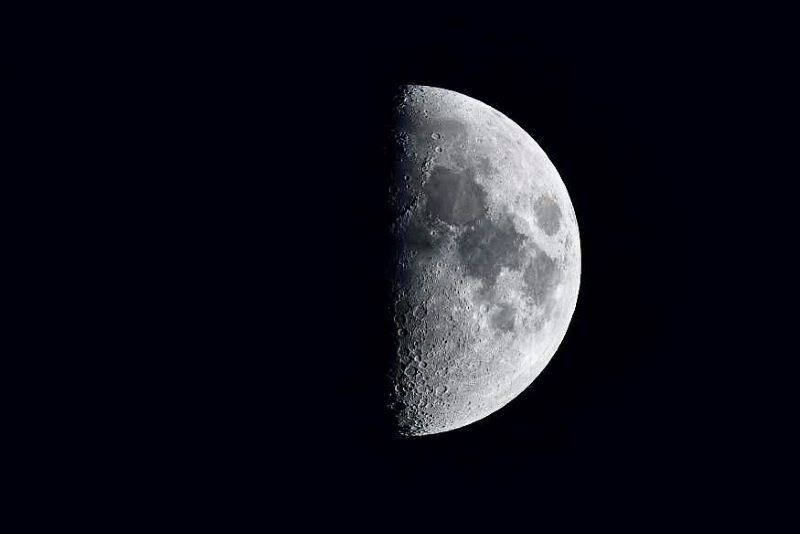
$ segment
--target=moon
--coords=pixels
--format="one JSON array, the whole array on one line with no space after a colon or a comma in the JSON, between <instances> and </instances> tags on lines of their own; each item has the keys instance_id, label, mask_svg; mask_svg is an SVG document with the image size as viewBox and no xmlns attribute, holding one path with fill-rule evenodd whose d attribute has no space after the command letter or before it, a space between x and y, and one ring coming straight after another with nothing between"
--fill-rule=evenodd
<instances>
[{"instance_id":1,"label":"moon","mask_svg":"<svg viewBox=\"0 0 800 534\"><path fill-rule=\"evenodd\" d=\"M577 302L581 271L579 234L576 216L564 183L544 151L523 129L506 116L482 102L451 90L415 85L401 87L394 105L391 138L392 172L390 189L392 258L391 283L391 310L396 332L390 379L391 393L388 403L397 433L406 436L436 434L469 425L500 409L528 387L553 357L565 335Z\"/></svg>"}]
</instances>

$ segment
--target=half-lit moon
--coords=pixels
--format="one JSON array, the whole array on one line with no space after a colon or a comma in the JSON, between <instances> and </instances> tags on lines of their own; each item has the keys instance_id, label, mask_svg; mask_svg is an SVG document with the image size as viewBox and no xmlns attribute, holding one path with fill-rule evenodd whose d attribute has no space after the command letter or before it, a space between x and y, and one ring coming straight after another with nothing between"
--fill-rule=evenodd
<instances>
[{"instance_id":1,"label":"half-lit moon","mask_svg":"<svg viewBox=\"0 0 800 534\"><path fill-rule=\"evenodd\" d=\"M397 330L397 351L392 372L392 408L399 434L424 435L456 429L486 417L508 403L532 383L554 355L564 337L576 305L580 279L580 244L576 216L565 186L556 169L539 145L511 119L480 101L449 90L422 86L404 86L397 101L393 134L392 231L394 254L392 279L393 315Z\"/></svg>"}]
</instances>

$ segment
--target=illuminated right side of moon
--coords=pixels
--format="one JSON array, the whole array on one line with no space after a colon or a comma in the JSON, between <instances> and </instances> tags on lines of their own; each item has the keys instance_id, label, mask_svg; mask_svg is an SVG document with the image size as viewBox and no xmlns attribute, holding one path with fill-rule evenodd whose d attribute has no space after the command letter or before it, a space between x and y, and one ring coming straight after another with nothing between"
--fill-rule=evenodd
<instances>
[{"instance_id":1,"label":"illuminated right side of moon","mask_svg":"<svg viewBox=\"0 0 800 534\"><path fill-rule=\"evenodd\" d=\"M394 256L392 282L394 320L397 327L397 351L392 374L393 395L390 404L396 419L397 432L403 435L424 435L448 431L473 423L500 409L530 385L551 359L565 335L577 302L580 279L580 241L576 217L567 190L553 164L535 141L509 118L483 103L453 91L423 86L404 86L395 107L392 203Z\"/></svg>"}]
</instances>

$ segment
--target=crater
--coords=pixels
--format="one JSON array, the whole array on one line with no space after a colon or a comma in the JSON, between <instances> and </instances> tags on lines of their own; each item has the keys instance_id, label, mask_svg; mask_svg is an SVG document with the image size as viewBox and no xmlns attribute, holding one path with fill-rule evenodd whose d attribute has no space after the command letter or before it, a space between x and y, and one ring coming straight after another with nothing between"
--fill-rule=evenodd
<instances>
[{"instance_id":1,"label":"crater","mask_svg":"<svg viewBox=\"0 0 800 534\"><path fill-rule=\"evenodd\" d=\"M406 130L412 133L412 141L414 146L417 151L422 152L431 146L441 142L452 143L457 143L462 141L468 136L468 125L462 121L451 119L431 119L429 118L413 126L406 124L402 124Z\"/></svg>"},{"instance_id":2,"label":"crater","mask_svg":"<svg viewBox=\"0 0 800 534\"><path fill-rule=\"evenodd\" d=\"M534 211L538 226L544 231L546 235L551 236L558 232L562 215L560 208L555 200L548 196L543 196L534 202Z\"/></svg>"},{"instance_id":3,"label":"crater","mask_svg":"<svg viewBox=\"0 0 800 534\"><path fill-rule=\"evenodd\" d=\"M501 303L499 305L500 309L494 313L490 320L491 327L506 332L510 332L514 330L516 313L517 310L509 303Z\"/></svg>"},{"instance_id":4,"label":"crater","mask_svg":"<svg viewBox=\"0 0 800 534\"><path fill-rule=\"evenodd\" d=\"M540 305L544 302L549 294L559 281L559 272L556 260L547 256L542 250L537 250L537 253L530 265L524 271L523 278L528 293L532 298L536 304Z\"/></svg>"},{"instance_id":5,"label":"crater","mask_svg":"<svg viewBox=\"0 0 800 534\"><path fill-rule=\"evenodd\" d=\"M427 129L437 133L443 138L449 140L456 140L466 136L468 132L467 124L461 121L452 119L435 119L428 122Z\"/></svg>"},{"instance_id":6,"label":"crater","mask_svg":"<svg viewBox=\"0 0 800 534\"><path fill-rule=\"evenodd\" d=\"M437 165L432 171L429 179L423 188L427 198L427 211L430 216L454 225L464 225L478 218L484 213L486 202L486 193L474 179L474 170L470 169L461 172Z\"/></svg>"},{"instance_id":7,"label":"crater","mask_svg":"<svg viewBox=\"0 0 800 534\"><path fill-rule=\"evenodd\" d=\"M435 234L431 232L431 229L416 221L412 221L407 230L405 241L411 248L420 252L430 252L434 250L438 244L439 240Z\"/></svg>"},{"instance_id":8,"label":"crater","mask_svg":"<svg viewBox=\"0 0 800 534\"><path fill-rule=\"evenodd\" d=\"M481 279L487 288L494 285L503 266L513 269L521 269L523 257L522 247L525 237L514 229L513 224L507 219L502 222L502 226L495 224L487 218L481 218L461 236L458 246L458 251L468 274Z\"/></svg>"},{"instance_id":9,"label":"crater","mask_svg":"<svg viewBox=\"0 0 800 534\"><path fill-rule=\"evenodd\" d=\"M494 115L501 120L504 121L507 119L502 113L491 107L489 107L489 108Z\"/></svg>"}]
</instances>

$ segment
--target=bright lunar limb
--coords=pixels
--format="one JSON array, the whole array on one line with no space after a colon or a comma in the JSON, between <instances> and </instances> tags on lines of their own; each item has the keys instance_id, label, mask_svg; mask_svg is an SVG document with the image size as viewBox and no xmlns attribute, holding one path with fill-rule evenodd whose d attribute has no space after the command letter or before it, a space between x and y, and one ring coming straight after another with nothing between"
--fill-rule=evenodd
<instances>
[{"instance_id":1,"label":"bright lunar limb","mask_svg":"<svg viewBox=\"0 0 800 534\"><path fill-rule=\"evenodd\" d=\"M426 435L452 430L480 420L508 403L533 382L558 349L576 306L580 279L580 244L576 216L563 181L543 150L526 132L506 116L478 100L444 89L414 85L401 88L394 108L391 194L393 255L392 272L393 316L397 333L391 378L392 396L389 403L399 435Z\"/></svg>"}]
</instances>

